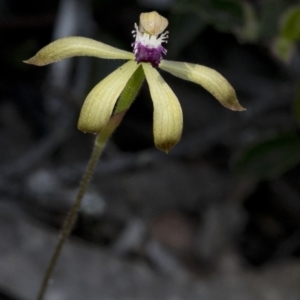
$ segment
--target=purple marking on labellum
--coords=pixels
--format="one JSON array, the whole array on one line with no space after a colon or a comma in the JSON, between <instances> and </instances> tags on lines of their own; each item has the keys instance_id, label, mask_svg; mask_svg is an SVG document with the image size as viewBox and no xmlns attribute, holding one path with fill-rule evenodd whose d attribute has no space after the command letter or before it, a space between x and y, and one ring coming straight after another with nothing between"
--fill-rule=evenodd
<instances>
[{"instance_id":1,"label":"purple marking on labellum","mask_svg":"<svg viewBox=\"0 0 300 300\"><path fill-rule=\"evenodd\" d=\"M139 31L138 27L135 23L135 29L133 32L135 38L135 42L131 44L134 48L135 58L136 63L145 62L149 62L156 69L163 58L167 51L161 44L166 42L167 44L168 32L163 33L158 36L151 35L145 32Z\"/></svg>"}]
</instances>

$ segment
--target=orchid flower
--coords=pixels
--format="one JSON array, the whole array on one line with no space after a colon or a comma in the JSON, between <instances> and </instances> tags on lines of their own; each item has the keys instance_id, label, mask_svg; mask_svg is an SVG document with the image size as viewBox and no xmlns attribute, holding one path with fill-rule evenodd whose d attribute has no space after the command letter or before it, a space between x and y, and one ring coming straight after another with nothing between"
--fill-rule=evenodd
<instances>
[{"instance_id":1,"label":"orchid flower","mask_svg":"<svg viewBox=\"0 0 300 300\"><path fill-rule=\"evenodd\" d=\"M139 26L135 24L133 34L135 40L133 44L133 53L118 49L95 40L83 37L67 37L54 41L40 50L36 55L25 62L32 65L43 66L67 58L78 56L90 56L107 59L119 59L128 61L105 78L93 88L85 100L80 113L78 124L78 129L84 132L100 133L112 117L119 97L133 75L141 66L149 87L154 109L153 122L154 141L157 148L167 152L180 140L183 126L183 119L181 106L175 94L156 69L158 68L182 79L190 81L200 85L213 95L222 105L232 110L239 111L245 110L238 102L235 91L228 81L218 72L210 68L200 65L183 62L168 61L162 58L168 52L162 44L167 43L168 33L165 29L168 25L168 20L155 12L141 13Z\"/></svg>"}]
</instances>

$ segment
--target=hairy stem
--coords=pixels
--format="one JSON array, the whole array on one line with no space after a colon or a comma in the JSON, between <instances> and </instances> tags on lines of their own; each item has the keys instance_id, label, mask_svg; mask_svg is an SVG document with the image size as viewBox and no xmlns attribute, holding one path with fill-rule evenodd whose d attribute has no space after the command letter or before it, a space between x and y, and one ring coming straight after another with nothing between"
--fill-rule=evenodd
<instances>
[{"instance_id":1,"label":"hairy stem","mask_svg":"<svg viewBox=\"0 0 300 300\"><path fill-rule=\"evenodd\" d=\"M49 262L42 281L38 295L36 299L41 300L43 299L53 272L58 260L64 244L65 243L73 228L84 196L90 183L100 156L108 140L111 135L121 122L128 109L134 100L140 88L144 78L144 75L140 66L135 73L131 77L121 95L119 101L116 106L115 112L101 133L97 135L92 153L85 172L80 183L78 191L73 205L66 218L65 222L61 231L54 251Z\"/></svg>"},{"instance_id":2,"label":"hairy stem","mask_svg":"<svg viewBox=\"0 0 300 300\"><path fill-rule=\"evenodd\" d=\"M87 190L95 170L97 163L102 152L105 146L107 141L112 133L119 124L125 114L125 112L114 115L112 118L111 118L105 129L96 137L93 150L85 172L80 183L78 191L73 205L67 216L62 229L59 236L56 246L46 270L40 288L37 300L42 300L46 291L49 281L50 280L59 257L63 246L65 242L73 228L84 196Z\"/></svg>"}]
</instances>

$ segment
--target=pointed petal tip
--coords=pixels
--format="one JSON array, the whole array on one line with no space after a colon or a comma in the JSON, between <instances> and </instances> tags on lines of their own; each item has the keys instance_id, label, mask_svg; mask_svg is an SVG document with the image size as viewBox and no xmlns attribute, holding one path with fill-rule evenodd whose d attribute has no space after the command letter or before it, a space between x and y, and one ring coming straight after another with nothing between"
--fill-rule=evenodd
<instances>
[{"instance_id":1,"label":"pointed petal tip","mask_svg":"<svg viewBox=\"0 0 300 300\"><path fill-rule=\"evenodd\" d=\"M24 63L37 66L43 66L47 64L41 62L41 60L36 60L35 57L36 56L32 57L27 60L23 60L23 64Z\"/></svg>"},{"instance_id":2,"label":"pointed petal tip","mask_svg":"<svg viewBox=\"0 0 300 300\"><path fill-rule=\"evenodd\" d=\"M173 144L169 144L163 143L165 144L159 144L157 143L155 144L156 148L166 153L167 154L169 154L169 151L178 143L176 142L175 144L171 143Z\"/></svg>"},{"instance_id":3,"label":"pointed petal tip","mask_svg":"<svg viewBox=\"0 0 300 300\"><path fill-rule=\"evenodd\" d=\"M167 154L177 145L181 138L181 135L176 137L171 137L167 139L158 139L160 138L156 136L154 139L155 147L160 150L166 153Z\"/></svg>"},{"instance_id":4,"label":"pointed petal tip","mask_svg":"<svg viewBox=\"0 0 300 300\"><path fill-rule=\"evenodd\" d=\"M82 132L86 134L86 133L99 134L103 128L97 127L98 126L91 127L91 125L86 123L81 120L79 120L77 124L77 128Z\"/></svg>"},{"instance_id":5,"label":"pointed petal tip","mask_svg":"<svg viewBox=\"0 0 300 300\"><path fill-rule=\"evenodd\" d=\"M221 104L228 109L232 110L233 111L244 111L246 110L239 102L236 96L235 90L231 87L231 88L227 90L227 93L224 92L224 94L217 97L216 97L217 99L220 103Z\"/></svg>"},{"instance_id":6,"label":"pointed petal tip","mask_svg":"<svg viewBox=\"0 0 300 300\"><path fill-rule=\"evenodd\" d=\"M239 108L241 109L237 109L237 111L246 111L247 109L243 107Z\"/></svg>"},{"instance_id":7,"label":"pointed petal tip","mask_svg":"<svg viewBox=\"0 0 300 300\"><path fill-rule=\"evenodd\" d=\"M237 105L231 106L227 106L227 108L233 111L240 111L238 112L246 111L247 109L243 107L238 103Z\"/></svg>"},{"instance_id":8,"label":"pointed petal tip","mask_svg":"<svg viewBox=\"0 0 300 300\"><path fill-rule=\"evenodd\" d=\"M31 57L30 59L24 60L21 62L28 64L33 64L32 61Z\"/></svg>"}]
</instances>

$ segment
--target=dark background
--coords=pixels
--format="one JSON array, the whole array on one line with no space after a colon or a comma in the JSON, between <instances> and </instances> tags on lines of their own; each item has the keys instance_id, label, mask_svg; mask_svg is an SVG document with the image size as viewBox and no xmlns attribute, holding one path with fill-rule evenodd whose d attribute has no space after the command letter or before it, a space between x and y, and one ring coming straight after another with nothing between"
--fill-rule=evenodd
<instances>
[{"instance_id":1,"label":"dark background","mask_svg":"<svg viewBox=\"0 0 300 300\"><path fill-rule=\"evenodd\" d=\"M0 5L0 234L0 299L34 299L43 273L89 157L94 136L77 131L76 124L82 102L91 88L123 62L92 58L74 58L42 68L27 65L21 62L32 56L42 47L60 37L73 35L86 36L131 52L133 23L138 22L140 13L155 10L168 18L170 34L167 59L197 63L216 69L227 78L236 90L240 104L248 109L243 113L226 110L207 92L197 85L180 80L162 71L163 76L180 100L184 115L183 140L167 155L154 148L152 132L152 103L146 83L103 154L73 233L63 253L48 293L48 299L199 299L203 300L224 299L300 299L300 178L300 136L299 131L300 109L300 10L298 1L268 0L245 1L215 0L116 1L94 0L29 1L1 0Z\"/></svg>"}]
</instances>

